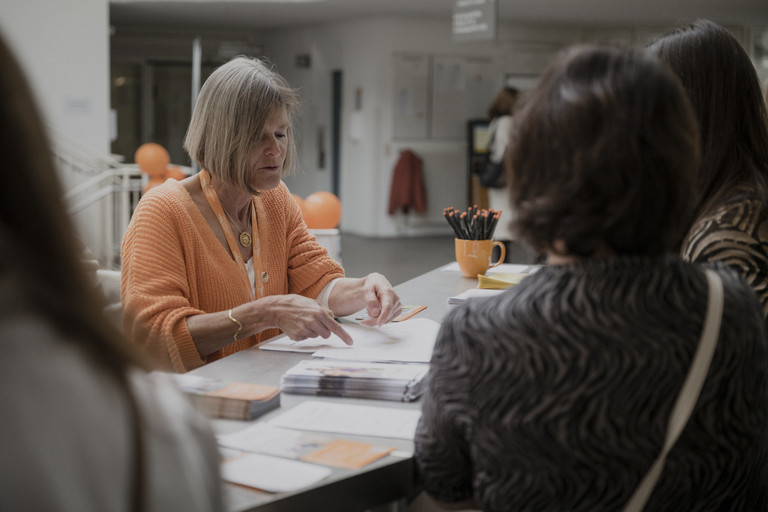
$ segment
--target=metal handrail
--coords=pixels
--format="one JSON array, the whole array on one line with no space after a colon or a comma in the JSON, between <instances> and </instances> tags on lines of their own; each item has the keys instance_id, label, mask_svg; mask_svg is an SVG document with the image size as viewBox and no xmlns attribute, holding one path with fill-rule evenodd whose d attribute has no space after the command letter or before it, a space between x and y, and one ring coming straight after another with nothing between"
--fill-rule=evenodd
<instances>
[{"instance_id":1,"label":"metal handrail","mask_svg":"<svg viewBox=\"0 0 768 512\"><path fill-rule=\"evenodd\" d=\"M61 178L66 190L63 199L86 244L99 262L100 267L106 269L119 269L119 259L120 243L142 191L146 178L136 164L123 164L114 156L100 154L55 129L49 128L52 138L52 148Z\"/></svg>"}]
</instances>

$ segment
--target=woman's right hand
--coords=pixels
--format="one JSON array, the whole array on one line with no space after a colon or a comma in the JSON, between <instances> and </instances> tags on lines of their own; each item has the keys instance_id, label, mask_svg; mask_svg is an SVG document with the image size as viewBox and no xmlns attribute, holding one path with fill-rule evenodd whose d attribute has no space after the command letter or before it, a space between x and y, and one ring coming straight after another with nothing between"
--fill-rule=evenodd
<instances>
[{"instance_id":1,"label":"woman's right hand","mask_svg":"<svg viewBox=\"0 0 768 512\"><path fill-rule=\"evenodd\" d=\"M314 337L328 338L332 334L336 334L345 344L352 345L353 341L350 335L335 319L331 310L320 305L318 301L298 295L276 295L262 298L231 309L209 314L193 315L187 318L187 326L201 359L233 342L233 338L241 339L270 328L278 328L292 340L297 341Z\"/></svg>"},{"instance_id":2,"label":"woman's right hand","mask_svg":"<svg viewBox=\"0 0 768 512\"><path fill-rule=\"evenodd\" d=\"M266 316L265 318L270 327L277 327L292 340L297 341L314 337L328 338L331 334L335 334L348 345L352 345L353 341L350 335L335 319L331 310L323 306L316 300L293 294L264 297L258 300L260 309Z\"/></svg>"}]
</instances>

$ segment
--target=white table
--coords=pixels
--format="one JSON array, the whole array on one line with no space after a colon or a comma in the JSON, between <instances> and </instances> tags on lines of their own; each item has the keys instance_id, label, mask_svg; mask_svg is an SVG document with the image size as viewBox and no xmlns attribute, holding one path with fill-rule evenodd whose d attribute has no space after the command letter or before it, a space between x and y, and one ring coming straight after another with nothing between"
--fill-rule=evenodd
<instances>
[{"instance_id":1,"label":"white table","mask_svg":"<svg viewBox=\"0 0 768 512\"><path fill-rule=\"evenodd\" d=\"M334 469L329 477L314 485L295 492L273 494L228 484L226 490L229 509L234 512L257 511L281 511L326 510L358 512L412 497L418 493L413 457L413 442L409 440L345 436L349 439L395 447L394 453L359 469ZM192 371L191 374L232 381L251 382L261 384L278 385L283 372L309 355L296 353L265 351L255 347L237 353ZM428 305L427 309L419 313L418 317L427 318L440 322L452 307L448 305L447 299L477 285L477 280L463 278L459 272L436 269L395 287L403 304ZM264 422L307 399L370 405L397 408L421 408L420 400L409 403L329 397L313 397L283 394L281 398L281 408L257 419ZM253 423L231 420L215 420L215 427L218 433L234 432Z\"/></svg>"}]
</instances>

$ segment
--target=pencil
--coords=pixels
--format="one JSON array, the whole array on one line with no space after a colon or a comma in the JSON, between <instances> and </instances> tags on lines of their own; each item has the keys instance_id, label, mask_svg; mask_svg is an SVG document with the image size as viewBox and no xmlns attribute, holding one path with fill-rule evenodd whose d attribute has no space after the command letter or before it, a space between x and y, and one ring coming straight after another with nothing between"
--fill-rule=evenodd
<instances>
[{"instance_id":1,"label":"pencil","mask_svg":"<svg viewBox=\"0 0 768 512\"><path fill-rule=\"evenodd\" d=\"M443 209L443 214L449 224L453 230L457 238L468 240L485 240L492 239L495 228L502 212L501 210L487 209L480 209L478 205L468 206L467 211L461 211L451 206Z\"/></svg>"},{"instance_id":2,"label":"pencil","mask_svg":"<svg viewBox=\"0 0 768 512\"><path fill-rule=\"evenodd\" d=\"M462 238L460 230L456 222L454 215L454 207L445 208L443 213L452 229L453 229L455 234L458 238Z\"/></svg>"},{"instance_id":3,"label":"pencil","mask_svg":"<svg viewBox=\"0 0 768 512\"><path fill-rule=\"evenodd\" d=\"M499 210L494 213L490 229L490 236L492 237L493 233L498 222L501 214L501 210Z\"/></svg>"}]
</instances>

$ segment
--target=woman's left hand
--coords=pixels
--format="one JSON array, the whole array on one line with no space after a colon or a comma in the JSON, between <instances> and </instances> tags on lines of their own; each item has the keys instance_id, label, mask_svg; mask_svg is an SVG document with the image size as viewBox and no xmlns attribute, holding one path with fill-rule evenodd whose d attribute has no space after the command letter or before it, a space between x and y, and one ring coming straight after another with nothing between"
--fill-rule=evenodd
<instances>
[{"instance_id":1,"label":"woman's left hand","mask_svg":"<svg viewBox=\"0 0 768 512\"><path fill-rule=\"evenodd\" d=\"M376 273L371 273L363 279L363 296L365 303L365 307L369 317L361 322L362 325L379 327L397 317L402 311L399 297L388 280L383 275Z\"/></svg>"}]
</instances>

